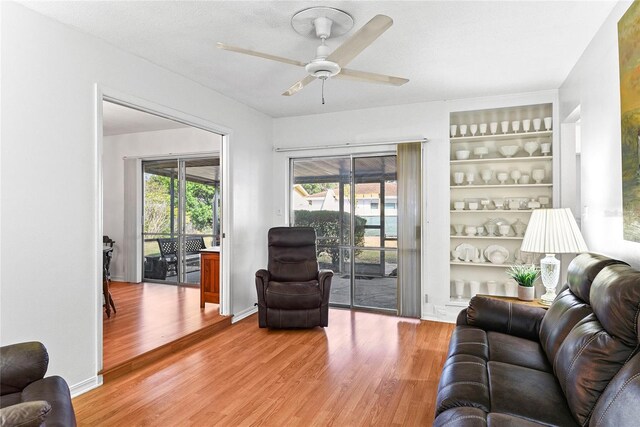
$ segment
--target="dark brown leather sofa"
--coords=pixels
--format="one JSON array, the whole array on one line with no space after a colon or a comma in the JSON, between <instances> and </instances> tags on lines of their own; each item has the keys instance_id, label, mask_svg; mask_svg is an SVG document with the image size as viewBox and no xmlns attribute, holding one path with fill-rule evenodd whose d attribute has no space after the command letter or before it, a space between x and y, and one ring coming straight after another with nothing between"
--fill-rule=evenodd
<instances>
[{"instance_id":1,"label":"dark brown leather sofa","mask_svg":"<svg viewBox=\"0 0 640 427\"><path fill-rule=\"evenodd\" d=\"M478 297L472 298L468 308L460 312L440 381L437 396L435 426L617 426L640 426L640 316L640 273L620 261L593 254L582 254L574 259L568 269L568 281L548 310Z\"/></svg>"},{"instance_id":2,"label":"dark brown leather sofa","mask_svg":"<svg viewBox=\"0 0 640 427\"><path fill-rule=\"evenodd\" d=\"M329 270L319 270L316 251L316 231L310 227L275 227L268 231L268 270L258 270L255 277L258 301L259 327L282 328L308 328L317 326L326 327L328 323L328 310L331 282L334 273Z\"/></svg>"},{"instance_id":3,"label":"dark brown leather sofa","mask_svg":"<svg viewBox=\"0 0 640 427\"><path fill-rule=\"evenodd\" d=\"M45 425L49 427L72 427L76 425L76 421L68 386L64 379L58 376L44 377L48 367L48 354L44 345L38 342L27 342L0 347L0 425L5 426L18 426Z\"/></svg>"}]
</instances>

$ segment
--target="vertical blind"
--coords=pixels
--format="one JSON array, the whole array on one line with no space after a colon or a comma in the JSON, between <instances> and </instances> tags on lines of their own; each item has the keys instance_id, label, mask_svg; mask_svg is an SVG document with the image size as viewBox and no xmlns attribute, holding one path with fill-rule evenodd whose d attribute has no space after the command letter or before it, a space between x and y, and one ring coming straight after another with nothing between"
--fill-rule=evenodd
<instances>
[{"instance_id":1,"label":"vertical blind","mask_svg":"<svg viewBox=\"0 0 640 427\"><path fill-rule=\"evenodd\" d=\"M421 317L421 310L420 286L421 282L421 251L422 163L422 145L419 141L415 143L398 144L397 149L398 214L398 311L400 316L411 317Z\"/></svg>"},{"instance_id":2,"label":"vertical blind","mask_svg":"<svg viewBox=\"0 0 640 427\"><path fill-rule=\"evenodd\" d=\"M124 280L128 282L137 283L142 282L142 238L140 221L142 209L142 168L140 159L124 159L124 232L123 247L124 269Z\"/></svg>"}]
</instances>

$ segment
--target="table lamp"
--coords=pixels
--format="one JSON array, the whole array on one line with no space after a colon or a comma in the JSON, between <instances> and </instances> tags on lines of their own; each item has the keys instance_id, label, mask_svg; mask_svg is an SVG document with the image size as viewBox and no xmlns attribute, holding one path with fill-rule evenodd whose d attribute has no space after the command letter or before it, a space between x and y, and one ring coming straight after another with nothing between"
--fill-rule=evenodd
<instances>
[{"instance_id":1,"label":"table lamp","mask_svg":"<svg viewBox=\"0 0 640 427\"><path fill-rule=\"evenodd\" d=\"M579 253L588 251L587 246L582 236L571 211L568 207L560 209L537 209L533 211L522 242L521 251L547 254L540 262L541 278L546 292L541 298L541 304L550 305L556 297L556 288L560 273L560 262L554 254L571 253Z\"/></svg>"}]
</instances>

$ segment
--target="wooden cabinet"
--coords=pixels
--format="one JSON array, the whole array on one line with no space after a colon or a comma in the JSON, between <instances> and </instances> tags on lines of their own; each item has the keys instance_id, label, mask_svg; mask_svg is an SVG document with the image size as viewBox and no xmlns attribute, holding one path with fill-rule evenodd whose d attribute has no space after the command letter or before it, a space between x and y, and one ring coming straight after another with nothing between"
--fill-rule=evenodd
<instances>
[{"instance_id":1,"label":"wooden cabinet","mask_svg":"<svg viewBox=\"0 0 640 427\"><path fill-rule=\"evenodd\" d=\"M219 252L202 251L200 254L201 258L201 291L200 306L204 307L205 303L211 303L220 304L220 256Z\"/></svg>"}]
</instances>

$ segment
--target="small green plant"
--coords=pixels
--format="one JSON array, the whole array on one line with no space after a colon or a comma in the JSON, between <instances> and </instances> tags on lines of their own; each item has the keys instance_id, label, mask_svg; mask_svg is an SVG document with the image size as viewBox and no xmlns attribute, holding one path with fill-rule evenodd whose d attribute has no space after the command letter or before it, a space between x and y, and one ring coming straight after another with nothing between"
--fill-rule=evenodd
<instances>
[{"instance_id":1,"label":"small green plant","mask_svg":"<svg viewBox=\"0 0 640 427\"><path fill-rule=\"evenodd\" d=\"M506 274L513 278L519 285L526 287L532 287L540 275L540 269L534 265L528 265L522 264L520 265L511 265L506 272Z\"/></svg>"}]
</instances>

